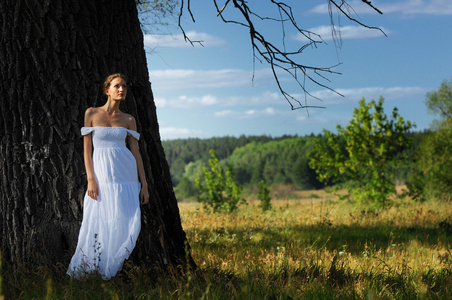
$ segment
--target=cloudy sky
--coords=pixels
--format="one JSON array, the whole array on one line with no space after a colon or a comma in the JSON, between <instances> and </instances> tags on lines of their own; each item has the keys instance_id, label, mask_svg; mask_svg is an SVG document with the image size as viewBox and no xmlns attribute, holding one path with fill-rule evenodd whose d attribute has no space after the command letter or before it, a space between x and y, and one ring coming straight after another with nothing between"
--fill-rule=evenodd
<instances>
[{"instance_id":1,"label":"cloudy sky","mask_svg":"<svg viewBox=\"0 0 452 300\"><path fill-rule=\"evenodd\" d=\"M367 25L381 28L386 36L380 30L365 29L343 17L335 18L335 25L340 26L340 40L333 39L328 12L326 1L310 0L289 0L284 2L291 5L299 27L319 35L316 39L325 41L315 47L307 47L296 57L296 61L305 65L324 68L332 67L333 73L326 73L321 77L310 71L311 76L330 90L298 77L310 95L305 94L295 80L279 71L280 82L285 91L304 104L315 107L292 110L290 105L280 92L269 65L254 59L247 28L234 24L225 24L218 18L212 0L200 1L191 1L194 24L186 10L182 23L185 31L192 41L202 41L202 45L186 43L177 26L166 26L157 34L146 34L145 41L150 78L155 99L161 135L163 140L194 137L205 138L216 136L263 135L280 136L286 134L300 136L321 133L323 129L335 130L337 123L346 127L359 101L363 97L368 101L381 97L385 98L385 112L389 115L395 106L404 118L417 124L417 131L429 128L434 116L428 113L424 102L426 93L439 87L443 80L452 80L452 0L375 0L371 3L382 11L382 16L359 1L350 1L355 11L355 18ZM268 36L273 43L285 46L288 51L296 51L308 41L287 24L283 31L280 23L267 20L256 23L258 29ZM248 0L249 5L258 7L259 13L277 18L279 14L268 0ZM222 12L230 19L238 17L231 4ZM284 45L281 36L285 36Z\"/></svg>"}]
</instances>

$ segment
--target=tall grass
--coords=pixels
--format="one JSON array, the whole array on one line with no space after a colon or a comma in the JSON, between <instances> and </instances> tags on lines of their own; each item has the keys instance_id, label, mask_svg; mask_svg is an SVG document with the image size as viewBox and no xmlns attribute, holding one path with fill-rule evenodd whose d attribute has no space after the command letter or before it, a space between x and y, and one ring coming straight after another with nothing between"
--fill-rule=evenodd
<instances>
[{"instance_id":1,"label":"tall grass","mask_svg":"<svg viewBox=\"0 0 452 300\"><path fill-rule=\"evenodd\" d=\"M314 197L311 192L307 198L273 201L273 209L263 214L256 200L249 199L249 204L233 214L206 214L198 203L180 203L182 222L192 249L192 254L199 267L197 271L188 270L185 274L169 274L162 276L138 266L126 265L118 280L105 282L95 276L85 281L72 281L66 277L60 278L45 270L40 274L21 274L2 279L11 289L13 297L21 299L43 298L48 299L124 299L128 298L147 299L347 299L447 299L452 297L452 254L450 250L452 227L452 204L438 202L416 203L407 200L401 201L387 211L374 211L356 207L352 204L324 201L324 195L320 194Z\"/></svg>"}]
</instances>

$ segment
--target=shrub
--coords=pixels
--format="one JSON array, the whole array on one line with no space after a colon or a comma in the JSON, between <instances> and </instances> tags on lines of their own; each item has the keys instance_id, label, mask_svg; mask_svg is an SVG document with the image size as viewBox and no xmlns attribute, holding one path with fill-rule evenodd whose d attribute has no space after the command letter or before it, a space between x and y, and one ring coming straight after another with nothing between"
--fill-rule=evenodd
<instances>
[{"instance_id":1,"label":"shrub","mask_svg":"<svg viewBox=\"0 0 452 300\"><path fill-rule=\"evenodd\" d=\"M259 187L258 196L257 196L260 201L259 207L260 206L263 212L267 211L267 210L271 209L271 200L270 191L266 184L265 184L264 180L261 180Z\"/></svg>"},{"instance_id":2,"label":"shrub","mask_svg":"<svg viewBox=\"0 0 452 300\"><path fill-rule=\"evenodd\" d=\"M226 167L226 173L219 164L215 151L211 149L209 152L211 156L209 162L210 170L204 168L203 170L204 184L201 179L201 174L198 174L195 181L195 185L199 188L200 193L197 197L198 201L204 204L204 208L208 211L211 207L214 212L223 211L231 212L237 209L240 202L246 202L241 196L242 186L235 183L233 169L231 166Z\"/></svg>"}]
</instances>

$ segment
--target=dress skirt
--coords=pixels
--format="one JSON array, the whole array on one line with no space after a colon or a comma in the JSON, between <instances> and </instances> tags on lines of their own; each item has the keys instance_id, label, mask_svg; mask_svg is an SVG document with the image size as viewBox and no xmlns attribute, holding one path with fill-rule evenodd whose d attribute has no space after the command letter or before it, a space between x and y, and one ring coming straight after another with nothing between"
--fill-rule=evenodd
<instances>
[{"instance_id":1,"label":"dress skirt","mask_svg":"<svg viewBox=\"0 0 452 300\"><path fill-rule=\"evenodd\" d=\"M105 279L109 279L122 269L124 261L128 259L135 246L141 227L141 218L139 200L141 185L138 179L136 162L134 157L125 144L126 135L131 135L138 140L139 136L137 132L121 127L82 127L82 135L92 134L94 150L93 155L93 167L96 180L99 190L97 201L85 194L83 210L83 218L80 230L76 249L69 266L67 274L79 279L90 273L97 272Z\"/></svg>"}]
</instances>

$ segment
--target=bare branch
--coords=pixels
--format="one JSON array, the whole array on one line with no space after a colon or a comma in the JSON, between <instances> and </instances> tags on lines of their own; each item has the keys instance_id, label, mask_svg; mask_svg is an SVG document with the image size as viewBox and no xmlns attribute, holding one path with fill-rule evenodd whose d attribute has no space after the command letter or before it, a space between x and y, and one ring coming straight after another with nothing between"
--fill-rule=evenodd
<instances>
[{"instance_id":1,"label":"bare branch","mask_svg":"<svg viewBox=\"0 0 452 300\"><path fill-rule=\"evenodd\" d=\"M193 15L191 11L190 4L190 0L182 0L181 3L180 13L179 16L178 21L178 25L184 37L185 42L189 42L193 47L195 43L196 43L202 46L203 46L202 41L192 41L186 34L184 30L182 24L181 26L181 21L184 9L184 3L187 2L187 11L188 11L193 23L195 23L195 20Z\"/></svg>"},{"instance_id":2,"label":"bare branch","mask_svg":"<svg viewBox=\"0 0 452 300\"><path fill-rule=\"evenodd\" d=\"M256 61L268 63L272 71L273 76L280 92L289 104L292 110L311 107L321 107L308 105L307 97L311 98L321 100L308 92L306 83L309 82L342 96L342 95L322 82L323 81L330 82L325 75L330 74L341 74L333 70L337 65L326 67L321 67L308 65L301 63L297 60L306 48L316 48L320 44L325 43L320 35L301 28L298 26L290 5L276 0L269 0L279 14L279 17L263 16L250 8L247 0L227 0L223 1L213 0L218 16L223 22L235 24L242 26L248 29L253 56L253 70L252 81L254 84L255 65ZM380 28L369 26L352 17L350 11L354 11L345 0L328 0L330 17L333 28L334 41L340 40L340 30L336 30L333 20L332 5L337 8L339 14L345 15L349 20L369 29L375 29L379 30L386 35ZM282 46L277 45L270 41L268 37L257 29L256 26L260 21L277 22L281 23L282 37ZM281 72L293 78L304 93L304 103L297 99L285 90L281 83ZM306 39L305 44L295 51L286 49L286 25ZM236 18L231 19L226 16L226 10L233 10L237 10L243 19L239 20ZM371 1L363 0L362 1L380 13L382 13L371 5ZM190 0L182 0L182 7L184 2L190 3ZM188 10L194 21L189 7ZM181 7L181 17L183 11ZM233 6L229 5L232 1ZM185 37L190 41L183 32ZM220 1L222 5L218 5Z\"/></svg>"},{"instance_id":3,"label":"bare branch","mask_svg":"<svg viewBox=\"0 0 452 300\"><path fill-rule=\"evenodd\" d=\"M218 12L217 17L221 14L226 7L227 5L230 1L231 0L227 0L222 9Z\"/></svg>"},{"instance_id":4,"label":"bare branch","mask_svg":"<svg viewBox=\"0 0 452 300\"><path fill-rule=\"evenodd\" d=\"M382 32L385 36L387 36L385 32L380 28L372 26L369 26L361 22L355 18L351 17L350 13L345 11L343 8L343 6L345 6L350 7L346 1L344 0L342 0L340 5L334 0L329 0L329 3L331 3L344 15L351 21L352 21L366 28L371 29L378 30ZM363 0L362 1L370 6L375 9L370 3L369 1ZM378 9L377 11L381 14L382 14Z\"/></svg>"},{"instance_id":5,"label":"bare branch","mask_svg":"<svg viewBox=\"0 0 452 300\"><path fill-rule=\"evenodd\" d=\"M363 0L361 1L367 4L376 11L380 14L382 15L383 13L378 9L371 4L371 1Z\"/></svg>"}]
</instances>

